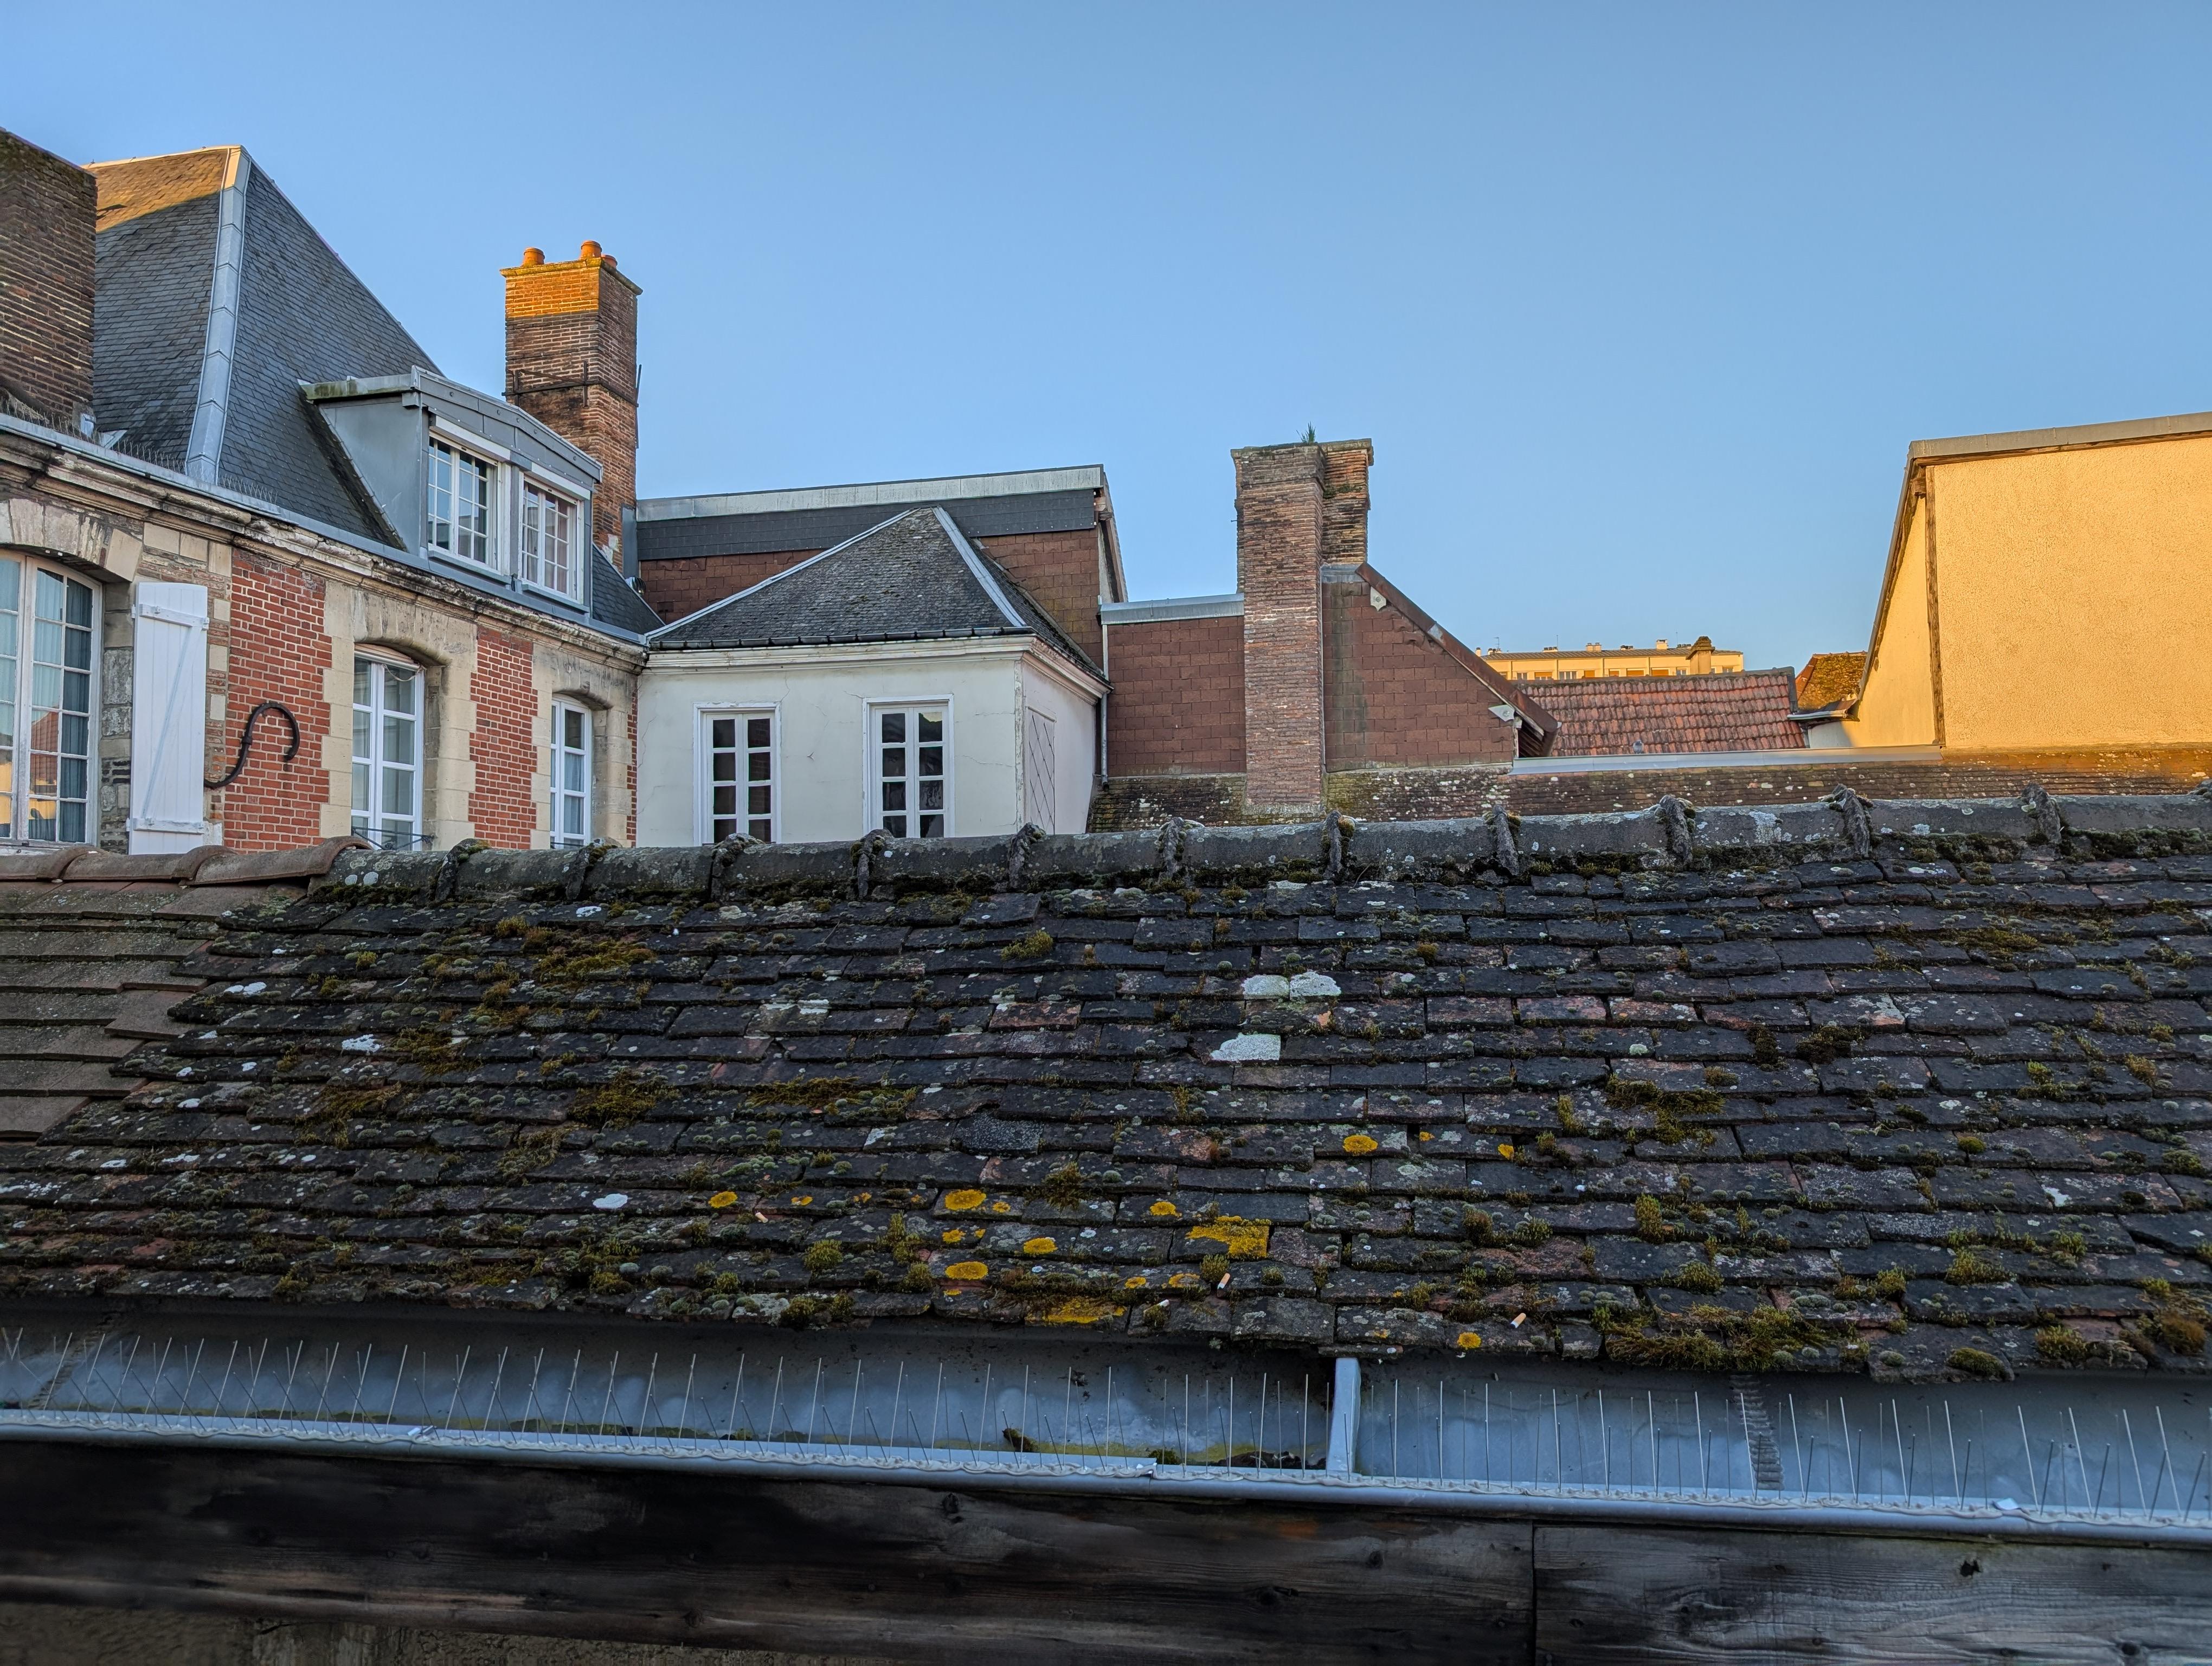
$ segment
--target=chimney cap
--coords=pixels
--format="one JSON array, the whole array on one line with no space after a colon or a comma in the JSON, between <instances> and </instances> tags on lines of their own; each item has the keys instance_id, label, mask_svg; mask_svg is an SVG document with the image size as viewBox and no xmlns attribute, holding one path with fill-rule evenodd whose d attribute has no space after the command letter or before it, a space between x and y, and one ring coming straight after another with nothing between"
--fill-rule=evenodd
<instances>
[{"instance_id":1,"label":"chimney cap","mask_svg":"<svg viewBox=\"0 0 2212 1666\"><path fill-rule=\"evenodd\" d=\"M521 264L526 266L543 265L546 260L543 249L533 246L525 248L522 257Z\"/></svg>"},{"instance_id":2,"label":"chimney cap","mask_svg":"<svg viewBox=\"0 0 2212 1666\"><path fill-rule=\"evenodd\" d=\"M591 261L600 259L603 252L599 243L592 240L585 240L581 245L579 258L583 260Z\"/></svg>"}]
</instances>

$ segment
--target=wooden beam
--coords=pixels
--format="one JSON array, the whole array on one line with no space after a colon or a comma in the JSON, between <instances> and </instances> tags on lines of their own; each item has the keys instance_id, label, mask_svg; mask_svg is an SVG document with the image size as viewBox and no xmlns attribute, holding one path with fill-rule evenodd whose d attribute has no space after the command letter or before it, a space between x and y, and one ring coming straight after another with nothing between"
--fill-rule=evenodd
<instances>
[{"instance_id":1,"label":"wooden beam","mask_svg":"<svg viewBox=\"0 0 2212 1666\"><path fill-rule=\"evenodd\" d=\"M797 1482L637 1470L13 1443L0 1456L0 1599L175 1609L945 1662L1300 1662L1302 1665L1382 1660L1526 1663L1532 1641L1529 1526L1415 1513L944 1489L847 1481Z\"/></svg>"},{"instance_id":2,"label":"wooden beam","mask_svg":"<svg viewBox=\"0 0 2212 1666\"><path fill-rule=\"evenodd\" d=\"M1822 1662L1823 1666L1998 1666L2212 1662L2212 1552L2054 1547L1950 1540L1540 1527L1534 1535L1540 1666L1667 1666L1671 1663Z\"/></svg>"}]
</instances>

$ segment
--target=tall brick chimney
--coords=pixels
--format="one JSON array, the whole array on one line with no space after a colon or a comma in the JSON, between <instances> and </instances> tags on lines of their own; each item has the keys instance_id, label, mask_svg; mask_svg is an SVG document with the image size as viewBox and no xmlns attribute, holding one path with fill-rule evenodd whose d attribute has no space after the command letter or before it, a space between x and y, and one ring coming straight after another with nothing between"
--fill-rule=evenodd
<instances>
[{"instance_id":1,"label":"tall brick chimney","mask_svg":"<svg viewBox=\"0 0 2212 1666\"><path fill-rule=\"evenodd\" d=\"M1370 441L1304 442L1235 451L1238 586L1243 594L1246 800L1258 808L1318 811L1324 794L1323 657L1320 580L1323 563L1358 563L1365 558Z\"/></svg>"},{"instance_id":2,"label":"tall brick chimney","mask_svg":"<svg viewBox=\"0 0 2212 1666\"><path fill-rule=\"evenodd\" d=\"M587 240L574 261L549 263L539 249L526 249L521 265L501 271L506 282L506 397L588 453L604 471L600 489L594 500L594 540L604 546L618 547L623 510L635 503L637 437L636 285L617 270L616 260Z\"/></svg>"},{"instance_id":3,"label":"tall brick chimney","mask_svg":"<svg viewBox=\"0 0 2212 1666\"><path fill-rule=\"evenodd\" d=\"M87 432L92 409L96 185L92 173L0 130L0 410L72 433Z\"/></svg>"}]
</instances>

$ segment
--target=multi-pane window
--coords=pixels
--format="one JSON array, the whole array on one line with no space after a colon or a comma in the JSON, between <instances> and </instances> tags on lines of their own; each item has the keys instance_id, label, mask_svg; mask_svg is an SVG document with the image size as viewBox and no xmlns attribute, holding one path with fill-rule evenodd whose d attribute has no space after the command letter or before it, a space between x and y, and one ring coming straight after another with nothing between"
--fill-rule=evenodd
<instances>
[{"instance_id":1,"label":"multi-pane window","mask_svg":"<svg viewBox=\"0 0 2212 1666\"><path fill-rule=\"evenodd\" d=\"M765 842L774 840L779 785L775 776L773 713L711 712L702 714L705 733L705 819L709 842L718 842L741 834Z\"/></svg>"},{"instance_id":2,"label":"multi-pane window","mask_svg":"<svg viewBox=\"0 0 2212 1666\"><path fill-rule=\"evenodd\" d=\"M354 666L352 832L384 848L409 849L426 842L422 829L422 735L423 674L418 667L359 656Z\"/></svg>"},{"instance_id":3,"label":"multi-pane window","mask_svg":"<svg viewBox=\"0 0 2212 1666\"><path fill-rule=\"evenodd\" d=\"M580 570L574 556L576 508L570 499L544 490L533 483L526 483L523 489L520 546L521 575L525 581L570 597L578 593Z\"/></svg>"},{"instance_id":4,"label":"multi-pane window","mask_svg":"<svg viewBox=\"0 0 2212 1666\"><path fill-rule=\"evenodd\" d=\"M427 541L431 549L480 564L492 560L492 502L494 471L491 465L434 439L428 446Z\"/></svg>"},{"instance_id":5,"label":"multi-pane window","mask_svg":"<svg viewBox=\"0 0 2212 1666\"><path fill-rule=\"evenodd\" d=\"M576 848L589 843L591 823L590 784L591 715L586 709L557 702L552 708L550 838L554 848Z\"/></svg>"},{"instance_id":6,"label":"multi-pane window","mask_svg":"<svg viewBox=\"0 0 2212 1666\"><path fill-rule=\"evenodd\" d=\"M943 837L948 833L949 801L946 771L945 714L942 707L872 708L873 736L872 769L876 825L895 837Z\"/></svg>"},{"instance_id":7,"label":"multi-pane window","mask_svg":"<svg viewBox=\"0 0 2212 1666\"><path fill-rule=\"evenodd\" d=\"M0 557L0 838L70 843L90 842L91 714L95 598L91 586L12 557Z\"/></svg>"}]
</instances>

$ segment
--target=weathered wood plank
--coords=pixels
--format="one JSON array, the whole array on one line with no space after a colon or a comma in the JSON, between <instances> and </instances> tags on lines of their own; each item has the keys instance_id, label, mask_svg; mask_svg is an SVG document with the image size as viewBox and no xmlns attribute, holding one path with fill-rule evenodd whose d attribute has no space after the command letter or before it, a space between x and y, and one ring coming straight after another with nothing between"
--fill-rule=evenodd
<instances>
[{"instance_id":1,"label":"weathered wood plank","mask_svg":"<svg viewBox=\"0 0 2212 1666\"><path fill-rule=\"evenodd\" d=\"M1705 1666L1819 1661L1826 1666L1962 1666L1966 1663L2156 1666L2212 1665L2212 1552L2029 1546L1984 1541L1543 1527L1535 1533L1538 1662L1564 1666L1692 1663Z\"/></svg>"},{"instance_id":2,"label":"weathered wood plank","mask_svg":"<svg viewBox=\"0 0 2212 1666\"><path fill-rule=\"evenodd\" d=\"M1529 1659L1530 1529L1413 1514L1089 1498L523 1466L11 1444L0 1449L0 1599L180 1608L893 1657L973 1666L981 1652L1029 1662L1450 1661L1460 1666Z\"/></svg>"}]
</instances>

